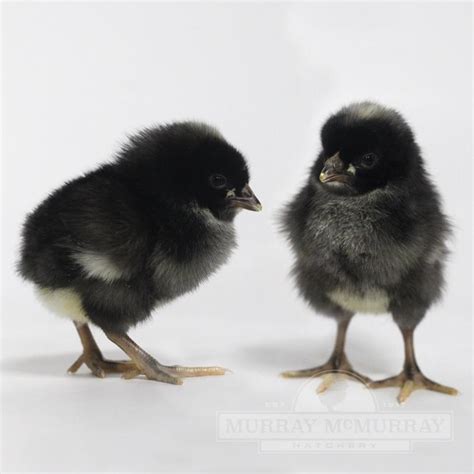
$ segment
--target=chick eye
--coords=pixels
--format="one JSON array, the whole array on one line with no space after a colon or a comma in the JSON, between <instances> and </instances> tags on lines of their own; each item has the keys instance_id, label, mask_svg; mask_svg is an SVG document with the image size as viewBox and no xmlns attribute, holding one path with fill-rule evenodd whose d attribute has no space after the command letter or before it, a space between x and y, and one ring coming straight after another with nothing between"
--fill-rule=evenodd
<instances>
[{"instance_id":1,"label":"chick eye","mask_svg":"<svg viewBox=\"0 0 474 474\"><path fill-rule=\"evenodd\" d=\"M368 153L364 155L363 155L361 159L361 165L367 168L370 168L374 166L378 158L376 154L374 153Z\"/></svg>"},{"instance_id":2,"label":"chick eye","mask_svg":"<svg viewBox=\"0 0 474 474\"><path fill-rule=\"evenodd\" d=\"M214 174L210 176L209 181L210 185L215 189L221 189L225 188L227 184L227 180L226 177L220 174Z\"/></svg>"}]
</instances>

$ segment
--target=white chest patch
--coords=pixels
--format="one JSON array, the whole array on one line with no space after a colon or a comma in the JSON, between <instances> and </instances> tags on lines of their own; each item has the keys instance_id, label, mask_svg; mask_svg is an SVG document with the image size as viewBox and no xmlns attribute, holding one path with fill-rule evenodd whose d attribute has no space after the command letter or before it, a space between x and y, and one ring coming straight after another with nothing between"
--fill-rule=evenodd
<instances>
[{"instance_id":1,"label":"white chest patch","mask_svg":"<svg viewBox=\"0 0 474 474\"><path fill-rule=\"evenodd\" d=\"M68 288L51 290L51 289L37 287L36 289L37 297L44 306L52 312L60 316L72 319L72 320L80 322L87 322L88 320L87 316L82 306L80 296L73 290Z\"/></svg>"},{"instance_id":2,"label":"white chest patch","mask_svg":"<svg viewBox=\"0 0 474 474\"><path fill-rule=\"evenodd\" d=\"M353 292L343 289L338 289L328 293L328 297L335 303L347 310L353 312L378 314L379 313L385 313L388 311L389 303L389 299L387 293L383 290L371 290L367 291L363 294Z\"/></svg>"},{"instance_id":3,"label":"white chest patch","mask_svg":"<svg viewBox=\"0 0 474 474\"><path fill-rule=\"evenodd\" d=\"M124 273L108 256L93 252L84 251L75 254L74 257L75 261L80 265L88 276L98 278L108 282L112 282L121 278L124 277Z\"/></svg>"}]
</instances>

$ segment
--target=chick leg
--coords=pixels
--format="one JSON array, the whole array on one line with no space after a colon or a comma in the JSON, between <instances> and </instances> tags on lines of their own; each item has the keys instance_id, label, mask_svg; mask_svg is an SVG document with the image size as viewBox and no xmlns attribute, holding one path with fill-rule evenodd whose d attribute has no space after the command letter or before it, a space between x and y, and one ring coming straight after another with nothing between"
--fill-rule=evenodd
<instances>
[{"instance_id":1,"label":"chick leg","mask_svg":"<svg viewBox=\"0 0 474 474\"><path fill-rule=\"evenodd\" d=\"M402 372L396 376L378 381L369 382L369 388L401 387L397 399L400 404L404 403L413 391L419 389L426 389L451 395L459 394L457 390L453 388L439 384L425 377L418 366L415 355L413 338L414 328L405 329L400 328L403 336L405 349L405 360Z\"/></svg>"},{"instance_id":2,"label":"chick leg","mask_svg":"<svg viewBox=\"0 0 474 474\"><path fill-rule=\"evenodd\" d=\"M148 379L167 383L180 385L184 382L168 367L161 364L149 354L141 348L126 334L116 333L108 331L105 331L107 337L125 352L135 364L136 370L124 375L124 378L132 378L141 374L145 375Z\"/></svg>"},{"instance_id":3,"label":"chick leg","mask_svg":"<svg viewBox=\"0 0 474 474\"><path fill-rule=\"evenodd\" d=\"M79 335L83 348L83 352L75 362L71 366L68 370L68 373L75 373L84 363L96 377L104 378L107 373L119 373L126 374L137 369L135 365L132 361L111 361L103 358L103 356L92 334L88 325L74 321L75 326Z\"/></svg>"},{"instance_id":4,"label":"chick leg","mask_svg":"<svg viewBox=\"0 0 474 474\"><path fill-rule=\"evenodd\" d=\"M329 359L325 364L312 368L300 370L285 371L281 375L286 378L317 377L321 376L323 379L316 392L321 393L328 389L336 379L336 375L344 375L358 380L366 384L371 380L365 376L360 374L353 369L346 356L344 350L346 335L351 318L347 318L338 322L337 334L334 349Z\"/></svg>"}]
</instances>

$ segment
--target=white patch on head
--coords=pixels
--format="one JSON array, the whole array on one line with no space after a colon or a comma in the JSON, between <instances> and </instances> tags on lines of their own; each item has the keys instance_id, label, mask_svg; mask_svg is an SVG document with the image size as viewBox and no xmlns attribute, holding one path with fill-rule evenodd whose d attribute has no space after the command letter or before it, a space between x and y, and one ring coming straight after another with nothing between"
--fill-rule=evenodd
<instances>
[{"instance_id":1,"label":"white patch on head","mask_svg":"<svg viewBox=\"0 0 474 474\"><path fill-rule=\"evenodd\" d=\"M383 290L378 289L368 290L362 294L344 289L337 289L328 293L327 295L332 301L348 311L363 313L372 313L376 314L381 313L385 313L388 311L389 303L389 299L387 293Z\"/></svg>"},{"instance_id":2,"label":"white patch on head","mask_svg":"<svg viewBox=\"0 0 474 474\"><path fill-rule=\"evenodd\" d=\"M79 294L71 288L57 289L52 289L37 287L35 289L38 298L43 305L53 313L63 317L69 318L75 321L85 323L89 321L83 308Z\"/></svg>"},{"instance_id":3,"label":"white patch on head","mask_svg":"<svg viewBox=\"0 0 474 474\"><path fill-rule=\"evenodd\" d=\"M112 282L122 278L125 276L124 272L112 261L110 257L95 252L87 251L82 251L73 255L74 260L78 263L89 277L93 277L101 279L107 282Z\"/></svg>"},{"instance_id":4,"label":"white patch on head","mask_svg":"<svg viewBox=\"0 0 474 474\"><path fill-rule=\"evenodd\" d=\"M396 112L388 108L376 103L367 101L366 102L362 102L351 104L343 108L342 111L346 113L352 119L360 119L383 118L388 118L392 117Z\"/></svg>"}]
</instances>

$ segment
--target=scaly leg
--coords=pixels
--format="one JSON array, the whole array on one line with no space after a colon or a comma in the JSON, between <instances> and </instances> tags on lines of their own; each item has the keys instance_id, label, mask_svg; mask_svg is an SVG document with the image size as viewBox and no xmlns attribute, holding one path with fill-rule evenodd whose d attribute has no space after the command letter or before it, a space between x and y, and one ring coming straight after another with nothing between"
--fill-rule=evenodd
<instances>
[{"instance_id":1,"label":"scaly leg","mask_svg":"<svg viewBox=\"0 0 474 474\"><path fill-rule=\"evenodd\" d=\"M346 356L344 350L347 329L350 322L351 318L347 318L338 322L337 335L334 350L328 361L323 365L312 368L300 370L285 371L281 375L286 378L315 377L322 376L322 381L317 390L317 393L321 393L328 389L335 380L337 375L345 375L356 379L367 384L371 380L367 377L360 374L353 369Z\"/></svg>"},{"instance_id":2,"label":"scaly leg","mask_svg":"<svg viewBox=\"0 0 474 474\"><path fill-rule=\"evenodd\" d=\"M413 338L414 328L404 329L400 328L404 339L405 353L405 360L402 372L396 376L378 381L369 382L369 388L401 387L397 399L400 404L404 403L413 391L419 389L426 389L451 395L457 395L458 391L453 388L439 384L425 377L418 366L415 355Z\"/></svg>"},{"instance_id":3,"label":"scaly leg","mask_svg":"<svg viewBox=\"0 0 474 474\"><path fill-rule=\"evenodd\" d=\"M68 370L68 373L74 374L83 364L86 364L93 374L98 377L104 378L107 373L121 373L125 375L137 369L135 365L132 361L111 361L103 358L103 356L87 324L81 323L74 321L75 326L79 335L83 348L83 352L75 362L71 366Z\"/></svg>"},{"instance_id":4,"label":"scaly leg","mask_svg":"<svg viewBox=\"0 0 474 474\"><path fill-rule=\"evenodd\" d=\"M176 365L172 366L163 365L142 349L126 334L122 334L106 332L107 337L124 351L132 360L136 365L135 371L124 374L124 378L132 378L139 375L144 375L149 379L174 384L182 384L181 377L191 377L215 375L224 375L228 370L220 367L184 367Z\"/></svg>"}]
</instances>

